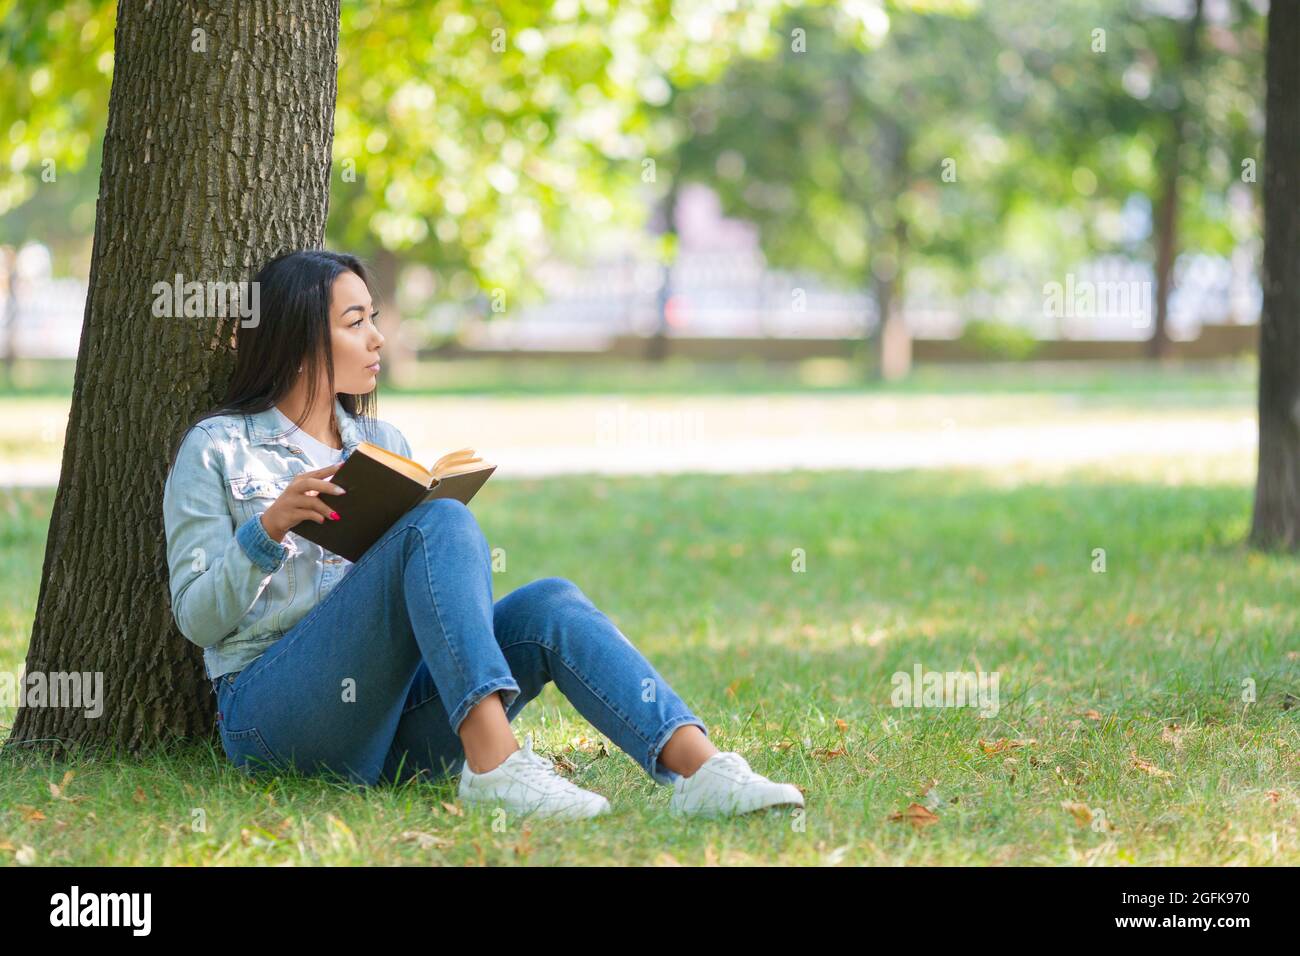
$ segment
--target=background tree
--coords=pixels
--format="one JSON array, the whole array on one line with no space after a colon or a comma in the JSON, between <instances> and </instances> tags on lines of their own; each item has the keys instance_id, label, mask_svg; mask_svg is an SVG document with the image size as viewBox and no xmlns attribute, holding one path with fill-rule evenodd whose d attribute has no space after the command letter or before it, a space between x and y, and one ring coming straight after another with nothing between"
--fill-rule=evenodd
<instances>
[{"instance_id":1,"label":"background tree","mask_svg":"<svg viewBox=\"0 0 1300 956\"><path fill-rule=\"evenodd\" d=\"M1273 2L1268 15L1266 130L1264 165L1264 221L1263 306L1261 320L1259 399L1259 459L1251 538L1256 547L1300 549L1300 56L1300 4Z\"/></svg>"},{"instance_id":2,"label":"background tree","mask_svg":"<svg viewBox=\"0 0 1300 956\"><path fill-rule=\"evenodd\" d=\"M168 454L182 422L221 400L231 371L234 318L155 318L151 309L157 281L246 281L261 263L279 252L322 243L326 223L337 62L338 3L315 0L241 0L189 5L182 17L173 5L123 2L117 16L112 81L88 296L70 414L26 672L103 672L104 714L90 720L77 708L21 707L9 741L119 745L133 749L165 737L212 733L212 703L198 650L179 634L170 615L161 504Z\"/></svg>"},{"instance_id":3,"label":"background tree","mask_svg":"<svg viewBox=\"0 0 1300 956\"><path fill-rule=\"evenodd\" d=\"M986 161L968 148L981 142L991 90L985 65L995 53L970 4L892 5L890 17L854 16L839 8L806 9L787 16L778 31L785 44L772 62L737 61L719 82L682 97L672 107L688 126L677 155L681 177L707 183L718 192L728 213L758 223L764 255L777 267L805 269L871 292L878 320L867 330L874 342L875 370L888 380L909 372L912 348L901 310L908 264L924 256L969 260L976 242L995 222L996 191L966 185Z\"/></svg>"}]
</instances>

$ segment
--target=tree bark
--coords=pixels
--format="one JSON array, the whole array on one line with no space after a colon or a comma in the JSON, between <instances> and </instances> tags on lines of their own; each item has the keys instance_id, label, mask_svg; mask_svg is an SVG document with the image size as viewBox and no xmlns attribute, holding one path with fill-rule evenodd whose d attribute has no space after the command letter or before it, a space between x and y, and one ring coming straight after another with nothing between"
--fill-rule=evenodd
<instances>
[{"instance_id":1,"label":"tree bark","mask_svg":"<svg viewBox=\"0 0 1300 956\"><path fill-rule=\"evenodd\" d=\"M244 0L178 3L171 0L121 0L115 35L115 56L86 309L75 374L73 397L25 674L63 672L102 673L102 715L88 718L80 707L21 706L6 746L39 744L53 753L81 747L142 751L169 738L213 735L213 703L198 649L181 636L171 616L161 500L171 444L185 421L221 402L232 365L235 317L157 318L152 313L154 283L246 281L271 255L322 244L327 213L337 65L339 0Z\"/></svg>"},{"instance_id":2,"label":"tree bark","mask_svg":"<svg viewBox=\"0 0 1300 956\"><path fill-rule=\"evenodd\" d=\"M871 281L877 306L879 321L873 332L876 376L885 381L898 381L910 374L912 362L912 342L902 309L904 265L908 243L908 225L899 204L894 202L891 222L881 224L869 209L867 216L871 229ZM909 178L909 143L901 124L882 120L882 144L884 172L892 185L891 194L897 198L905 194Z\"/></svg>"},{"instance_id":3,"label":"tree bark","mask_svg":"<svg viewBox=\"0 0 1300 956\"><path fill-rule=\"evenodd\" d=\"M1250 541L1255 547L1294 550L1300 547L1300 56L1300 4L1275 2L1270 6L1266 72L1266 123L1263 182L1264 213L1263 292L1259 353L1259 451L1257 482Z\"/></svg>"},{"instance_id":4,"label":"tree bark","mask_svg":"<svg viewBox=\"0 0 1300 956\"><path fill-rule=\"evenodd\" d=\"M672 285L673 268L677 255L675 251L671 259L661 264L661 283L656 293L656 327L645 343L644 359L650 362L661 362L667 357L669 349L669 334L668 309L673 292ZM676 212L679 193L678 180L675 174L666 196L662 197L656 217L656 233L660 236L670 235L676 238L678 231Z\"/></svg>"},{"instance_id":5,"label":"tree bark","mask_svg":"<svg viewBox=\"0 0 1300 956\"><path fill-rule=\"evenodd\" d=\"M1156 277L1155 314L1152 332L1147 344L1147 357L1156 360L1165 358L1170 354L1171 341L1168 334L1168 313L1178 246L1179 180L1183 166L1182 156L1188 136L1189 112L1187 108L1187 90L1189 85L1182 77L1196 75L1196 65L1199 59L1199 41L1203 16L1203 0L1195 0L1194 12L1185 35L1179 71L1179 99L1170 117L1170 138L1164 151L1163 172L1163 188L1156 216Z\"/></svg>"},{"instance_id":6,"label":"tree bark","mask_svg":"<svg viewBox=\"0 0 1300 956\"><path fill-rule=\"evenodd\" d=\"M409 383L417 357L407 338L403 336L398 296L402 259L394 252L381 245L371 258L371 277L376 287L374 296L376 306L380 311L378 326L385 339L381 354L381 383L386 386Z\"/></svg>"}]
</instances>

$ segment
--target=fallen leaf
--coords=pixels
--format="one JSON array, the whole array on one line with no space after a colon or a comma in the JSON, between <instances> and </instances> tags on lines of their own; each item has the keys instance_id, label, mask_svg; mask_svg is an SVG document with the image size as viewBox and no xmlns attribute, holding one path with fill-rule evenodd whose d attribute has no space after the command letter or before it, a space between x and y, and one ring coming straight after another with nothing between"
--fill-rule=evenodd
<instances>
[{"instance_id":1,"label":"fallen leaf","mask_svg":"<svg viewBox=\"0 0 1300 956\"><path fill-rule=\"evenodd\" d=\"M1150 775L1162 778L1168 778L1173 777L1171 773L1160 768L1153 763L1133 753L1131 756L1132 765L1136 768Z\"/></svg>"},{"instance_id":2,"label":"fallen leaf","mask_svg":"<svg viewBox=\"0 0 1300 956\"><path fill-rule=\"evenodd\" d=\"M23 816L25 822L39 822L45 820L46 816L42 811L35 807L26 805L15 805L15 807Z\"/></svg>"},{"instance_id":3,"label":"fallen leaf","mask_svg":"<svg viewBox=\"0 0 1300 956\"><path fill-rule=\"evenodd\" d=\"M1062 801L1060 805L1062 809L1067 811L1072 814L1080 826L1086 826L1090 824L1092 819L1092 813L1090 808L1085 804L1076 802Z\"/></svg>"},{"instance_id":4,"label":"fallen leaf","mask_svg":"<svg viewBox=\"0 0 1300 956\"><path fill-rule=\"evenodd\" d=\"M558 755L552 759L557 770L563 774L570 775L577 771L577 765L563 756Z\"/></svg>"},{"instance_id":5,"label":"fallen leaf","mask_svg":"<svg viewBox=\"0 0 1300 956\"><path fill-rule=\"evenodd\" d=\"M920 830L927 826L939 822L939 817L924 806L917 803L912 803L903 811L893 813L887 818L893 822L906 822L912 825L914 829Z\"/></svg>"},{"instance_id":6,"label":"fallen leaf","mask_svg":"<svg viewBox=\"0 0 1300 956\"><path fill-rule=\"evenodd\" d=\"M1033 738L1023 738L1011 740L1004 738L991 742L980 739L978 744L986 755L992 755L1007 750L1034 745L1038 742Z\"/></svg>"},{"instance_id":7,"label":"fallen leaf","mask_svg":"<svg viewBox=\"0 0 1300 956\"><path fill-rule=\"evenodd\" d=\"M1082 714L1081 716L1089 720L1098 721L1102 720L1102 715L1097 711L1093 709L1089 709Z\"/></svg>"},{"instance_id":8,"label":"fallen leaf","mask_svg":"<svg viewBox=\"0 0 1300 956\"><path fill-rule=\"evenodd\" d=\"M463 811L461 807L455 804L446 802L442 802L442 806L445 812L454 816L463 816Z\"/></svg>"},{"instance_id":9,"label":"fallen leaf","mask_svg":"<svg viewBox=\"0 0 1300 956\"><path fill-rule=\"evenodd\" d=\"M835 723L839 731L842 733L846 732L849 726L847 722L840 718L836 718Z\"/></svg>"},{"instance_id":10,"label":"fallen leaf","mask_svg":"<svg viewBox=\"0 0 1300 956\"><path fill-rule=\"evenodd\" d=\"M1163 727L1161 735L1161 741L1174 747L1175 751L1180 751L1185 743L1186 730L1176 723Z\"/></svg>"},{"instance_id":11,"label":"fallen leaf","mask_svg":"<svg viewBox=\"0 0 1300 956\"><path fill-rule=\"evenodd\" d=\"M401 842L416 842L421 850L427 850L435 848L441 849L455 845L453 840L423 831L409 830L401 832L400 837Z\"/></svg>"},{"instance_id":12,"label":"fallen leaf","mask_svg":"<svg viewBox=\"0 0 1300 956\"><path fill-rule=\"evenodd\" d=\"M827 760L846 755L847 751L842 747L831 749L824 748L817 748L812 751L812 755Z\"/></svg>"},{"instance_id":13,"label":"fallen leaf","mask_svg":"<svg viewBox=\"0 0 1300 956\"><path fill-rule=\"evenodd\" d=\"M56 784L52 782L48 784L51 796L57 799L67 799L64 794L64 791L75 775L74 771L68 769L63 776L60 783Z\"/></svg>"}]
</instances>

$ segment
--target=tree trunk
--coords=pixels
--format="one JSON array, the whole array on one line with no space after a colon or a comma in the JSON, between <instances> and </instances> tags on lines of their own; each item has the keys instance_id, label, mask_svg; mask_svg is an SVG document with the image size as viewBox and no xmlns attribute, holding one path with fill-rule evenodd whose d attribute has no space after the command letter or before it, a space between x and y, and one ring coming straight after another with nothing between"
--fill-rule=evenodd
<instances>
[{"instance_id":1,"label":"tree trunk","mask_svg":"<svg viewBox=\"0 0 1300 956\"><path fill-rule=\"evenodd\" d=\"M396 253L381 246L371 258L372 266L370 272L376 288L374 296L376 306L380 311L378 326L385 339L381 354L381 382L385 385L408 383L416 360L415 351L402 333L401 317L398 298L402 261Z\"/></svg>"},{"instance_id":2,"label":"tree trunk","mask_svg":"<svg viewBox=\"0 0 1300 956\"><path fill-rule=\"evenodd\" d=\"M1259 351L1259 461L1250 543L1260 548L1300 549L1300 57L1300 4L1275 2L1270 6L1266 74L1266 124L1263 179L1264 210L1263 294Z\"/></svg>"},{"instance_id":3,"label":"tree trunk","mask_svg":"<svg viewBox=\"0 0 1300 956\"><path fill-rule=\"evenodd\" d=\"M1175 124L1179 130L1175 134L1175 141L1170 147L1164 171L1164 188L1156 214L1156 258L1155 267L1156 281L1154 317L1152 332L1147 342L1146 354L1149 359L1157 360L1166 358L1170 351L1170 339L1168 333L1168 311L1173 281L1173 273L1177 252L1177 219L1179 200L1179 158L1181 142L1181 124Z\"/></svg>"},{"instance_id":4,"label":"tree trunk","mask_svg":"<svg viewBox=\"0 0 1300 956\"><path fill-rule=\"evenodd\" d=\"M887 278L874 277L873 282L881 322L876 332L877 368L879 377L886 381L895 381L906 377L911 368L912 346L910 334L905 324L901 306L901 285L896 274Z\"/></svg>"},{"instance_id":5,"label":"tree trunk","mask_svg":"<svg viewBox=\"0 0 1300 956\"><path fill-rule=\"evenodd\" d=\"M1196 77L1196 65L1199 59L1199 38L1203 16L1203 0L1195 0L1194 10L1184 40L1179 70L1179 98L1170 118L1170 137L1163 156L1163 188L1156 216L1156 284L1154 325L1147 346L1147 356L1151 359L1164 359L1169 355L1171 342L1168 333L1168 313L1178 246L1179 178L1183 167L1182 156L1188 136L1189 112L1187 108L1187 91L1190 85L1183 77Z\"/></svg>"},{"instance_id":6,"label":"tree trunk","mask_svg":"<svg viewBox=\"0 0 1300 956\"><path fill-rule=\"evenodd\" d=\"M19 317L17 262L17 249L4 245L0 249L0 286L4 293L3 315L0 315L0 336L4 336L0 347L3 351L4 382L11 388L14 384L14 374L16 363L15 349L17 340L17 324Z\"/></svg>"},{"instance_id":7,"label":"tree trunk","mask_svg":"<svg viewBox=\"0 0 1300 956\"><path fill-rule=\"evenodd\" d=\"M213 703L198 649L182 638L171 616L161 503L170 446L184 422L221 401L233 362L234 317L155 318L154 283L246 281L263 262L279 252L322 245L328 206L339 16L339 0L241 0L225 3L125 0L118 8L114 66L88 292L70 415L26 668L27 676L65 672L102 674L102 715L87 717L83 706L20 707L7 747L35 743L54 753L81 746L139 751L172 737L213 735Z\"/></svg>"},{"instance_id":8,"label":"tree trunk","mask_svg":"<svg viewBox=\"0 0 1300 956\"><path fill-rule=\"evenodd\" d=\"M869 208L867 215L871 227L871 279L878 311L879 323L873 333L876 363L874 371L877 377L888 382L902 379L910 373L912 361L912 343L903 312L903 266L908 244L908 225L896 197L904 196L909 180L909 142L901 125L884 119L881 124L883 163L895 201L892 205L892 220L882 224Z\"/></svg>"},{"instance_id":9,"label":"tree trunk","mask_svg":"<svg viewBox=\"0 0 1300 956\"><path fill-rule=\"evenodd\" d=\"M656 294L656 327L645 343L644 359L651 362L661 362L667 357L669 346L669 333L668 310L673 291L672 286L673 267L677 257L677 246L674 242L674 252L671 258L661 264L661 283ZM661 201L656 217L656 231L659 236L677 237L676 213L678 198L678 181L675 175L668 191Z\"/></svg>"}]
</instances>

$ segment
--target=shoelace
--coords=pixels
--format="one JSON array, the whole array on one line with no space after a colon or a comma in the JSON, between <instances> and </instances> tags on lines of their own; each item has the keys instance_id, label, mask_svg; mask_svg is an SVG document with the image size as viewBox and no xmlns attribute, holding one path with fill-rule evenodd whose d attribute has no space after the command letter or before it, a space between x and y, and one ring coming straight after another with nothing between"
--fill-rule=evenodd
<instances>
[{"instance_id":1,"label":"shoelace","mask_svg":"<svg viewBox=\"0 0 1300 956\"><path fill-rule=\"evenodd\" d=\"M521 772L531 780L553 788L557 783L565 789L578 790L576 786L558 774L552 761L535 752L532 746L532 735L528 732L525 739L525 746L521 749L522 761L520 768Z\"/></svg>"},{"instance_id":2,"label":"shoelace","mask_svg":"<svg viewBox=\"0 0 1300 956\"><path fill-rule=\"evenodd\" d=\"M747 762L740 754L732 752L722 752L711 759L711 769L715 770L722 769L729 771L726 775L738 783L744 783L767 780L761 775L756 773L749 767Z\"/></svg>"}]
</instances>

